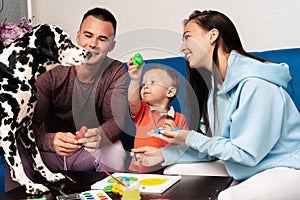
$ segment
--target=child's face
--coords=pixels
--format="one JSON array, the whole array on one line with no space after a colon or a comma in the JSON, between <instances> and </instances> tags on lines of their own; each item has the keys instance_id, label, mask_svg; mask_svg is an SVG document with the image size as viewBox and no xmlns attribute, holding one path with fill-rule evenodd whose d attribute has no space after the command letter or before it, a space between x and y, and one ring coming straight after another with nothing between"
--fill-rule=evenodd
<instances>
[{"instance_id":1,"label":"child's face","mask_svg":"<svg viewBox=\"0 0 300 200\"><path fill-rule=\"evenodd\" d=\"M142 99L151 105L157 104L161 104L164 102L169 101L169 99L167 96L170 87L174 87L172 85L172 80L170 76L163 70L159 69L152 69L150 70L145 72L142 83L141 95Z\"/></svg>"}]
</instances>

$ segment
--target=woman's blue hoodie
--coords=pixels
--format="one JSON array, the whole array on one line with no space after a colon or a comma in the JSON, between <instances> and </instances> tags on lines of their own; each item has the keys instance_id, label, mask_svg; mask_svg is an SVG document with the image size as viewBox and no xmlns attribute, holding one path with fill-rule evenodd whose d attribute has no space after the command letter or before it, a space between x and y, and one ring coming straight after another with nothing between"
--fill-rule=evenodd
<instances>
[{"instance_id":1,"label":"woman's blue hoodie","mask_svg":"<svg viewBox=\"0 0 300 200\"><path fill-rule=\"evenodd\" d=\"M225 80L218 88L217 97L217 113L215 116L212 107L212 95L210 95L208 102L209 119L213 137L209 137L194 131L189 132L185 142L187 146L183 145L172 146L162 148L165 159L163 165L167 165L175 163L181 163L213 160L218 159L223 160L229 174L236 180L243 180L260 172L267 169L280 166L294 168L300 168L300 114L292 100L285 89L291 78L287 64L263 63L254 59L240 55L236 51L232 51L229 57L227 70Z\"/></svg>"}]
</instances>

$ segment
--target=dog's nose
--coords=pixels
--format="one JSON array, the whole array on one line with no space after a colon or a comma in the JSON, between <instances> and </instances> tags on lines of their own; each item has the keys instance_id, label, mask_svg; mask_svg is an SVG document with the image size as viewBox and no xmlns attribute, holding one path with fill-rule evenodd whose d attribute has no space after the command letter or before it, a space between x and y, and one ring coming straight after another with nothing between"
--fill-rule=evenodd
<instances>
[{"instance_id":1,"label":"dog's nose","mask_svg":"<svg viewBox=\"0 0 300 200\"><path fill-rule=\"evenodd\" d=\"M88 52L87 55L87 59L90 59L92 57L92 53L90 52Z\"/></svg>"}]
</instances>

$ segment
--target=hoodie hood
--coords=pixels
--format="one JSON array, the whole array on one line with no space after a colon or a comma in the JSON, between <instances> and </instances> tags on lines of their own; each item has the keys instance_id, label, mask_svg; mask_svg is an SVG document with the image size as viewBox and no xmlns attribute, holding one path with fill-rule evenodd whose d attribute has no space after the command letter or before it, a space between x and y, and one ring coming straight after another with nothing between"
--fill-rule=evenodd
<instances>
[{"instance_id":1,"label":"hoodie hood","mask_svg":"<svg viewBox=\"0 0 300 200\"><path fill-rule=\"evenodd\" d=\"M219 93L226 93L236 86L243 80L251 77L263 79L279 86L286 88L288 83L291 79L288 65L285 63L280 64L268 62L264 63L259 61L242 55L233 50L230 54L228 61L228 66L225 79L222 86L219 91Z\"/></svg>"}]
</instances>

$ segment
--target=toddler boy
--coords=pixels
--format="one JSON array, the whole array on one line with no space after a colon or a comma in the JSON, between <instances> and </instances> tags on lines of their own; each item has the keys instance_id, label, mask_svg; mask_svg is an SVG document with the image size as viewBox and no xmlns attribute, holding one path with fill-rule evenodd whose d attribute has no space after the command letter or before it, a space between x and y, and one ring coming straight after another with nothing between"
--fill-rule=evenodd
<instances>
[{"instance_id":1,"label":"toddler boy","mask_svg":"<svg viewBox=\"0 0 300 200\"><path fill-rule=\"evenodd\" d=\"M178 129L188 129L188 124L184 115L174 111L173 107L168 105L169 103L175 96L180 87L180 81L178 75L174 70L160 66L152 66L146 70L142 79L142 87L140 92L140 83L144 64L140 67L132 64L132 58L128 63L128 72L131 79L128 90L128 97L130 109L130 114L136 125L136 134L134 142L134 148L145 146L162 147L170 144L158 138L149 135L148 133L163 128L171 130ZM140 165L135 162L135 156L134 154L129 169L141 173L161 173L163 169L159 164L159 166L147 167Z\"/></svg>"}]
</instances>

